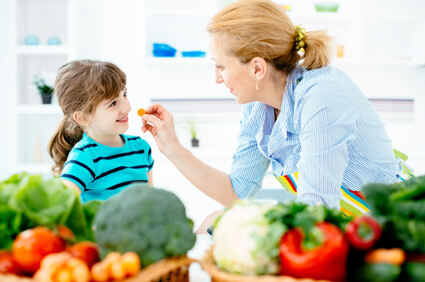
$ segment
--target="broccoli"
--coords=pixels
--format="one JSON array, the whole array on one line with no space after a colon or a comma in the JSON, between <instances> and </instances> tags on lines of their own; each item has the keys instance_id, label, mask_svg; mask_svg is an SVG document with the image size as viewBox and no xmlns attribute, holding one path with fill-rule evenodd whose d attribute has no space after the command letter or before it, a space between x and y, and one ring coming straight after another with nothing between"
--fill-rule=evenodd
<instances>
[{"instance_id":1,"label":"broccoli","mask_svg":"<svg viewBox=\"0 0 425 282\"><path fill-rule=\"evenodd\" d=\"M187 218L185 212L185 208L181 201L172 193L167 191L139 184L134 184L106 201L99 209L94 220L95 236L96 241L99 246L99 250L102 257L113 251L121 253L132 251L137 252L141 260L142 265L146 266L167 257L179 256L184 254L193 247L196 238L192 230L193 226L193 221Z\"/></svg>"}]
</instances>

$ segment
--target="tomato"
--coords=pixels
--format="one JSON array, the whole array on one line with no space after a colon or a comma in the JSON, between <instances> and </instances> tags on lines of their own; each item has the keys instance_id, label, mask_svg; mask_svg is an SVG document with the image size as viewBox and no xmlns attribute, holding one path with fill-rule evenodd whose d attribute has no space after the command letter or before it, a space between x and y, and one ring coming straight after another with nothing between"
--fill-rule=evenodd
<instances>
[{"instance_id":1,"label":"tomato","mask_svg":"<svg viewBox=\"0 0 425 282\"><path fill-rule=\"evenodd\" d=\"M375 218L368 216L362 216L354 219L347 224L346 229L346 236L351 245L356 249L365 250L371 249L376 242L377 242L381 235L382 231L381 227L379 223Z\"/></svg>"},{"instance_id":2,"label":"tomato","mask_svg":"<svg viewBox=\"0 0 425 282\"><path fill-rule=\"evenodd\" d=\"M75 239L75 237L72 231L67 227L63 225L58 225L57 228L57 233L59 236L60 237L67 241L69 241L73 242Z\"/></svg>"},{"instance_id":3,"label":"tomato","mask_svg":"<svg viewBox=\"0 0 425 282\"><path fill-rule=\"evenodd\" d=\"M99 261L99 257L98 248L96 244L91 242L80 242L78 243L73 245L67 248L67 252L68 252L74 257L78 258L82 260L91 268L93 264L94 264Z\"/></svg>"},{"instance_id":4,"label":"tomato","mask_svg":"<svg viewBox=\"0 0 425 282\"><path fill-rule=\"evenodd\" d=\"M49 254L63 251L65 248L65 241L59 237L52 231L44 227L38 227L21 232L13 242L12 249L13 256L21 269L29 273L35 273L40 266L40 263L45 256Z\"/></svg>"},{"instance_id":5,"label":"tomato","mask_svg":"<svg viewBox=\"0 0 425 282\"><path fill-rule=\"evenodd\" d=\"M17 263L13 257L12 253L11 253L8 251L0 251L0 273L5 273L3 274L10 273L19 275L22 273L21 272Z\"/></svg>"}]
</instances>

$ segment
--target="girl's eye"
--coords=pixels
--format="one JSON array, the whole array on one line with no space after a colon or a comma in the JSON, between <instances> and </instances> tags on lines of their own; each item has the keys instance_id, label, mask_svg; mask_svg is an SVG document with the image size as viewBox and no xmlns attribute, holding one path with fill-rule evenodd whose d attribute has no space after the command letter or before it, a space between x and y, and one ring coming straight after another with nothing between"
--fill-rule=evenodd
<instances>
[{"instance_id":1,"label":"girl's eye","mask_svg":"<svg viewBox=\"0 0 425 282\"><path fill-rule=\"evenodd\" d=\"M123 95L125 97L127 97L127 92L124 92Z\"/></svg>"},{"instance_id":2,"label":"girl's eye","mask_svg":"<svg viewBox=\"0 0 425 282\"><path fill-rule=\"evenodd\" d=\"M114 101L110 104L110 106L114 106L118 103L115 101Z\"/></svg>"}]
</instances>

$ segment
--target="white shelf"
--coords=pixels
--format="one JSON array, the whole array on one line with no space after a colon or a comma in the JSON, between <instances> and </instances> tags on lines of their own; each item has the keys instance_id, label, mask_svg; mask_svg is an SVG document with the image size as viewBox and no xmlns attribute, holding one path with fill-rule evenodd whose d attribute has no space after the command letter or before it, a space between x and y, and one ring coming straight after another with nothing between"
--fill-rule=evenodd
<instances>
[{"instance_id":1,"label":"white shelf","mask_svg":"<svg viewBox=\"0 0 425 282\"><path fill-rule=\"evenodd\" d=\"M58 46L40 45L33 46L19 45L17 48L17 54L20 55L68 55L69 50L67 46L63 46L59 45Z\"/></svg>"},{"instance_id":2,"label":"white shelf","mask_svg":"<svg viewBox=\"0 0 425 282\"><path fill-rule=\"evenodd\" d=\"M306 24L310 23L331 24L344 24L348 23L351 18L349 15L347 15L335 12L326 12L306 13L292 12L288 12L287 14L293 22L295 24Z\"/></svg>"},{"instance_id":3,"label":"white shelf","mask_svg":"<svg viewBox=\"0 0 425 282\"><path fill-rule=\"evenodd\" d=\"M47 164L39 163L40 164L34 163L21 164L23 163L17 165L17 172L21 172L25 171L31 174L51 174L51 165Z\"/></svg>"},{"instance_id":4,"label":"white shelf","mask_svg":"<svg viewBox=\"0 0 425 282\"><path fill-rule=\"evenodd\" d=\"M148 64L164 65L177 64L198 64L213 65L213 63L211 59L204 57L146 57L144 61Z\"/></svg>"},{"instance_id":5,"label":"white shelf","mask_svg":"<svg viewBox=\"0 0 425 282\"><path fill-rule=\"evenodd\" d=\"M188 16L205 17L209 17L213 16L214 13L213 12L201 11L184 11L180 10L172 11L163 10L161 11L149 11L147 14L147 16L164 16L169 17L167 16L176 17L176 16L179 17L184 16L184 17Z\"/></svg>"},{"instance_id":6,"label":"white shelf","mask_svg":"<svg viewBox=\"0 0 425 282\"><path fill-rule=\"evenodd\" d=\"M376 15L366 15L365 14L364 19L368 20L387 21L408 21L412 22L416 21L420 21L422 18L418 16L412 15L392 14L380 14Z\"/></svg>"},{"instance_id":7,"label":"white shelf","mask_svg":"<svg viewBox=\"0 0 425 282\"><path fill-rule=\"evenodd\" d=\"M21 115L31 115L35 114L42 115L63 114L59 106L55 105L18 105L17 108L17 113Z\"/></svg>"},{"instance_id":8,"label":"white shelf","mask_svg":"<svg viewBox=\"0 0 425 282\"><path fill-rule=\"evenodd\" d=\"M331 64L332 66L339 67L419 67L420 63L416 61L409 59L372 59L364 58L360 59L346 58L340 59L334 59Z\"/></svg>"}]
</instances>

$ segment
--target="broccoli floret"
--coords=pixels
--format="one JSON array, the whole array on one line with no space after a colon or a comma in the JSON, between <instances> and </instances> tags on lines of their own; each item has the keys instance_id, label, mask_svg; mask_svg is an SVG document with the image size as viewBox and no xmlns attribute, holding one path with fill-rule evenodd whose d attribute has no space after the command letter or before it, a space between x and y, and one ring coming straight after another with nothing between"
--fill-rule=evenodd
<instances>
[{"instance_id":1,"label":"broccoli floret","mask_svg":"<svg viewBox=\"0 0 425 282\"><path fill-rule=\"evenodd\" d=\"M146 266L164 258L182 255L192 248L195 242L196 238L193 232L193 221L187 218L185 212L185 208L181 201L172 193L161 189L153 188L139 184L135 184L107 200L99 209L94 221L95 236L102 258L110 252L116 251L122 253L129 251L137 252L140 257L142 265Z\"/></svg>"}]
</instances>

